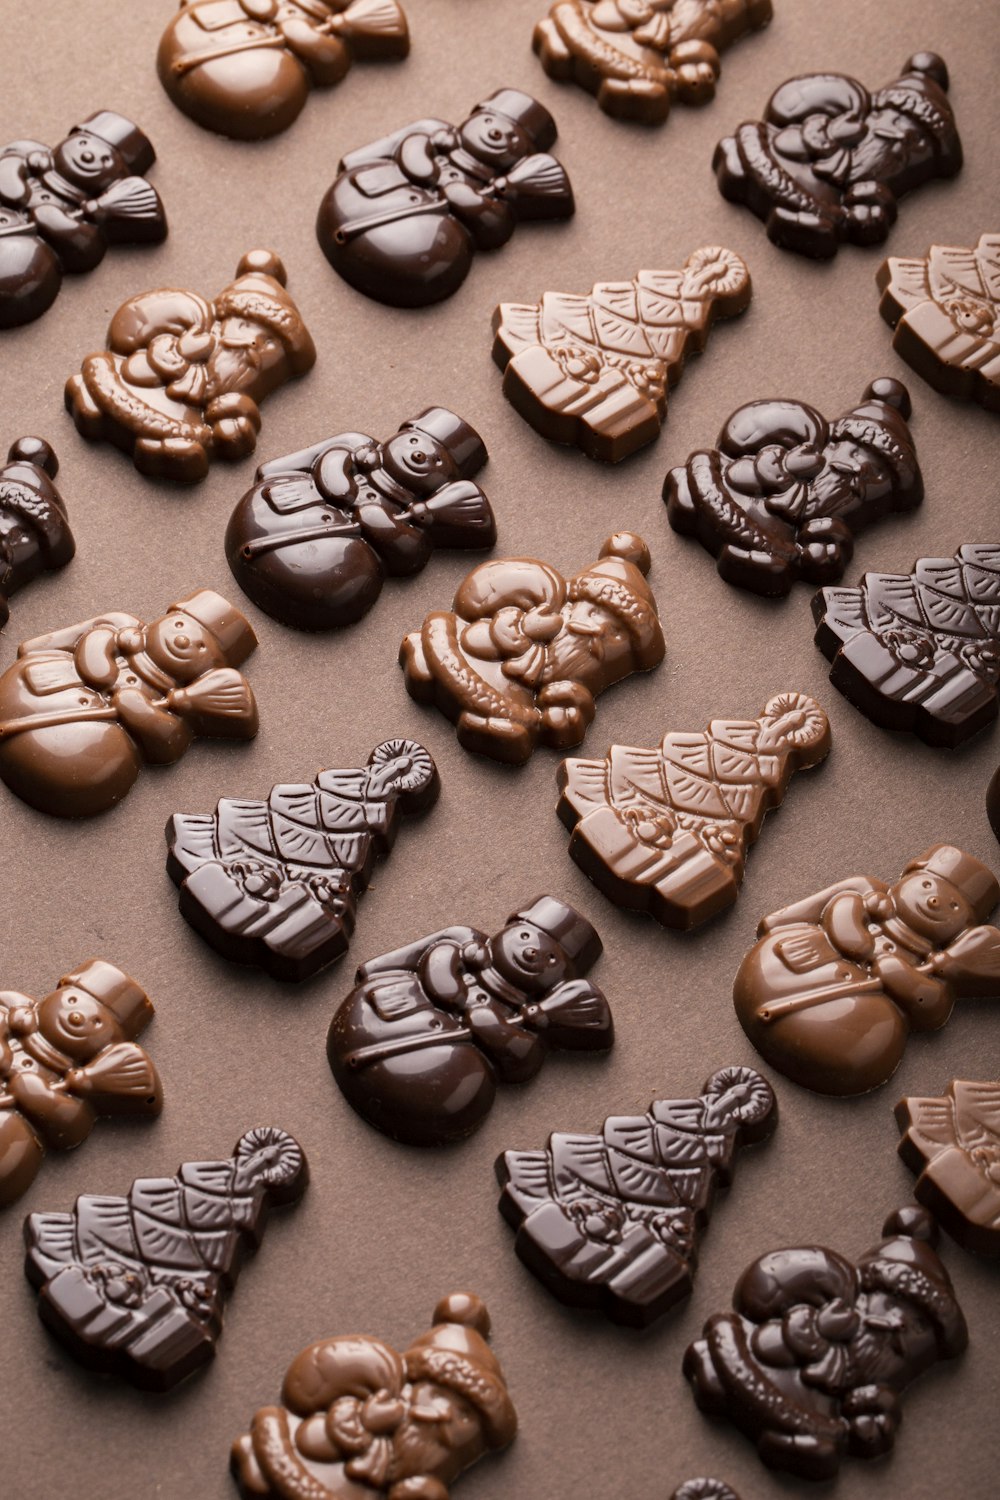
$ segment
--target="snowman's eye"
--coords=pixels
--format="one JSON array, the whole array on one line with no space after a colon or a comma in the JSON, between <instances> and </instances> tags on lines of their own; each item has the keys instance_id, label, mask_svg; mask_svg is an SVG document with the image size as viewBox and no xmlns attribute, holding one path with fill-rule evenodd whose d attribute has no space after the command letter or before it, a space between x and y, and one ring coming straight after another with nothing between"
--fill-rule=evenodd
<instances>
[{"instance_id":1,"label":"snowman's eye","mask_svg":"<svg viewBox=\"0 0 1000 1500\"><path fill-rule=\"evenodd\" d=\"M531 935L530 932L522 931L520 936L523 941L528 941Z\"/></svg>"},{"instance_id":2,"label":"snowman's eye","mask_svg":"<svg viewBox=\"0 0 1000 1500\"><path fill-rule=\"evenodd\" d=\"M923 889L932 889L932 881L926 880L922 882Z\"/></svg>"}]
</instances>

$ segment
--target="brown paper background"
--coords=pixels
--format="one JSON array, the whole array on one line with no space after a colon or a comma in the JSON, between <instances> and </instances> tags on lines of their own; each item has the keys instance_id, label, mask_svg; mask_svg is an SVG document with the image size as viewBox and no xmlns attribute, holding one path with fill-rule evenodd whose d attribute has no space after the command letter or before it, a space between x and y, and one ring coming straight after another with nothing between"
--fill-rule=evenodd
<instances>
[{"instance_id":1,"label":"brown paper background","mask_svg":"<svg viewBox=\"0 0 1000 1500\"><path fill-rule=\"evenodd\" d=\"M755 217L722 201L709 168L713 143L794 72L842 68L877 86L920 47L945 55L967 158L962 176L906 198L889 249L917 254L935 239L968 245L995 223L1000 191L996 89L1000 12L995 0L776 0L773 26L727 53L716 103L646 132L607 120L587 94L548 81L528 46L543 0L408 0L414 48L404 65L358 67L335 93L316 94L289 133L257 147L213 138L174 111L154 76L154 52L172 0L0 0L5 58L0 140L31 135L48 142L98 107L116 107L144 124L160 153L152 176L169 210L171 238L158 249L113 252L97 272L70 282L44 320L0 339L0 441L37 430L54 441L80 552L72 566L18 596L0 650L5 667L20 639L112 607L150 618L177 595L208 584L241 601L221 552L226 518L254 472L252 458L188 491L146 481L111 447L85 445L62 409L62 386L126 295L165 283L216 293L249 246L277 247L320 352L315 371L265 403L260 459L360 426L383 438L430 402L454 406L484 433L492 458L482 477L499 517L499 552L536 554L570 570L593 560L606 533L628 526L647 536L669 652L663 667L606 693L586 743L590 753L757 710L776 689L813 691L831 713L835 747L826 767L798 779L752 855L739 905L692 936L618 914L571 863L554 809L556 756L543 750L518 773L464 755L444 718L409 701L395 660L399 638L451 595L470 562L442 552L416 580L390 585L361 627L320 638L291 632L247 605L261 642L247 669L260 701L262 732L252 747L198 744L177 768L148 771L114 814L76 826L42 818L2 791L1 985L39 994L75 963L97 953L129 969L153 995L158 1016L145 1038L165 1081L166 1110L154 1124L101 1122L81 1151L48 1160L32 1190L1 1224L0 1491L14 1500L225 1499L227 1448L306 1342L328 1333L369 1330L405 1347L445 1291L474 1287L486 1298L523 1430L505 1457L484 1461L459 1483L464 1500L664 1500L684 1477L715 1472L752 1500L809 1490L766 1471L734 1428L712 1426L696 1411L680 1374L681 1353L750 1258L777 1245L818 1241L855 1253L877 1240L884 1215L909 1198L912 1177L897 1159L892 1106L901 1093L937 1093L951 1076L998 1076L1000 1007L964 1002L943 1034L915 1039L891 1084L858 1101L823 1100L778 1079L782 1122L773 1143L744 1157L731 1196L718 1202L692 1300L643 1336L561 1309L521 1266L495 1206L494 1156L694 1088L720 1064L758 1061L733 1016L730 981L761 914L851 872L890 877L929 843L947 838L1000 866L982 800L999 751L993 730L954 755L875 729L832 689L811 632L808 587L772 604L725 587L706 552L670 532L658 491L666 468L712 440L733 406L763 394L799 396L836 415L880 373L908 380L928 498L920 512L865 533L847 577L997 537L999 419L937 396L894 357L873 281L882 252L844 248L832 265L810 263L772 248ZM346 1107L326 1067L324 1033L357 962L451 921L498 926L509 910L547 888L593 917L607 948L594 975L614 1004L619 1042L607 1060L556 1056L529 1088L503 1090L485 1127L460 1149L419 1153L383 1140ZM68 1208L77 1192L123 1193L134 1176L172 1172L180 1161L225 1154L245 1127L269 1121L295 1132L311 1158L313 1184L299 1210L276 1216L231 1301L216 1363L164 1399L89 1376L43 1330L20 1266L23 1213ZM163 864L166 817L363 759L384 736L419 737L439 760L444 795L427 822L407 826L361 907L351 958L300 990L226 964L185 926ZM554 110L579 209L567 226L521 228L506 250L479 258L463 290L444 306L408 314L357 296L327 266L313 236L314 210L341 153L421 114L454 119L502 83L531 90ZM489 346L493 305L679 263L699 244L735 247L752 266L755 300L742 320L718 327L675 391L661 440L615 470L547 445L504 402ZM838 1496L988 1498L998 1494L997 1390L1000 1368L997 1270L946 1243L944 1254L972 1324L968 1356L927 1376L908 1394L897 1454L886 1464L845 1463Z\"/></svg>"}]
</instances>

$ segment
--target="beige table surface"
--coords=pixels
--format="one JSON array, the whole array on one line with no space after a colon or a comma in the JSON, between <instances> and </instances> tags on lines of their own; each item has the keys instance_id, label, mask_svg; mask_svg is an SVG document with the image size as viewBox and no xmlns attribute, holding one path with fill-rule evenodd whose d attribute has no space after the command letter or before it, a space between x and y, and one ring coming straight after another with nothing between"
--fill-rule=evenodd
<instances>
[{"instance_id":1,"label":"beige table surface","mask_svg":"<svg viewBox=\"0 0 1000 1500\"><path fill-rule=\"evenodd\" d=\"M1000 1005L966 1002L943 1034L915 1039L891 1084L855 1102L821 1099L778 1079L782 1122L772 1144L744 1158L730 1199L719 1201L691 1302L641 1336L559 1307L521 1266L495 1205L494 1156L697 1087L720 1064L757 1062L729 1002L732 975L762 913L852 872L890 877L932 841L953 840L1000 867L982 800L1000 749L994 730L954 755L875 729L833 690L812 639L808 587L775 604L726 588L703 550L671 533L659 495L664 470L713 438L735 405L764 394L802 397L834 415L857 401L874 375L908 376L876 311L878 250L843 249L831 266L776 251L753 216L722 201L709 168L713 143L794 72L843 68L878 86L922 47L946 56L967 159L961 177L906 198L889 248L919 254L934 240L967 244L999 226L998 0L776 0L773 26L727 53L716 103L646 132L607 120L587 94L548 81L528 46L543 0L408 0L414 51L403 66L357 68L337 92L315 95L289 133L257 147L213 138L176 112L156 82L153 57L171 0L0 0L4 58L0 137L58 140L67 126L102 106L132 114L151 134L172 232L162 248L113 252L97 272L69 283L45 319L0 340L0 442L36 430L54 441L79 550L70 568L19 595L0 645L4 667L21 639L112 607L147 617L198 585L239 598L221 550L226 518L254 472L252 458L187 492L142 480L116 450L85 445L62 408L62 386L126 295L165 283L217 292L250 246L277 247L320 352L314 372L265 403L259 457L275 456L350 427L385 436L428 403L452 405L483 431L492 458L482 477L498 515L500 552L536 554L570 570L589 562L612 529L631 527L647 536L668 646L665 665L604 695L586 745L597 755L613 740L652 745L667 728L700 729L712 716L753 715L776 689L815 692L831 714L836 747L823 770L798 779L752 855L739 905L691 937L616 912L571 863L554 809L556 756L542 750L518 773L464 755L444 719L408 700L395 659L400 636L451 595L469 563L442 552L416 580L389 587L361 627L321 638L292 633L248 606L261 643L247 670L259 697L262 731L252 747L198 744L175 769L146 771L125 804L108 817L75 825L44 819L2 790L1 985L39 994L81 959L102 954L136 975L158 1011L145 1040L162 1072L167 1103L158 1123L101 1122L79 1152L47 1161L30 1193L1 1222L0 1494L13 1500L225 1500L228 1446L258 1406L274 1400L289 1359L314 1336L365 1329L405 1346L446 1290L474 1287L487 1299L522 1430L513 1448L460 1481L462 1500L666 1500L678 1481L704 1471L729 1479L748 1500L810 1491L767 1472L735 1429L710 1425L696 1410L679 1371L683 1350L753 1256L778 1245L820 1241L854 1254L877 1240L884 1215L909 1198L912 1177L897 1159L892 1106L901 1094L938 1093L951 1076L999 1076ZM503 1091L482 1131L458 1150L418 1153L382 1139L346 1107L326 1067L324 1032L358 962L454 920L490 928L542 889L567 897L596 921L607 949L594 975L614 1004L619 1041L608 1059L554 1058L529 1088ZM296 1133L312 1160L312 1186L298 1211L276 1217L231 1301L216 1363L164 1399L85 1374L43 1330L20 1262L23 1213L67 1209L78 1192L124 1193L134 1176L169 1173L183 1160L225 1155L245 1127L273 1121ZM181 921L163 860L166 817L363 759L380 738L420 737L439 761L444 795L425 824L407 827L362 905L351 958L302 990L224 963ZM554 111L579 210L568 226L522 228L503 252L479 258L461 292L440 308L408 314L369 303L332 274L313 237L314 210L341 153L421 114L453 119L501 84L531 90ZM678 264L700 243L737 248L753 268L754 303L685 373L660 440L615 471L545 444L504 402L489 349L493 305ZM989 1500L998 1495L999 1272L948 1243L944 1252L972 1326L967 1357L928 1375L908 1394L897 1453L887 1464L846 1463L836 1490L842 1500ZM1000 421L943 399L913 376L913 428L927 483L923 509L865 534L851 568L908 569L917 556L998 538Z\"/></svg>"}]
</instances>

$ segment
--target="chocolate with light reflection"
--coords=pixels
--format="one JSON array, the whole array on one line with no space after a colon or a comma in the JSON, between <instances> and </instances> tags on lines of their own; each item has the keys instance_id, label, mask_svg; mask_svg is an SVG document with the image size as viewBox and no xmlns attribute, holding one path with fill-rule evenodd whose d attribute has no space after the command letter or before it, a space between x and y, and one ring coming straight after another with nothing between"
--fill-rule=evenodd
<instances>
[{"instance_id":1,"label":"chocolate with light reflection","mask_svg":"<svg viewBox=\"0 0 1000 1500\"><path fill-rule=\"evenodd\" d=\"M705 1323L702 1337L687 1348L683 1368L700 1410L731 1422L755 1443L759 1456L767 1466L815 1481L835 1478L845 1457L876 1459L892 1452L902 1418L899 1396L926 1368L963 1353L968 1341L967 1326L946 1269L935 1249L936 1227L922 1207L897 1210L883 1225L883 1239L854 1262L836 1250L814 1245L775 1250L757 1258L740 1277L733 1296L734 1311L714 1315Z\"/></svg>"},{"instance_id":2,"label":"chocolate with light reflection","mask_svg":"<svg viewBox=\"0 0 1000 1500\"><path fill-rule=\"evenodd\" d=\"M308 1168L302 1148L287 1132L273 1127L259 1127L242 1135L229 1159L184 1163L175 1177L138 1178L125 1196L81 1195L70 1213L34 1213L25 1221L26 1276L39 1292L38 1309L43 1322L82 1364L152 1390L168 1390L212 1358L222 1331L224 1305L248 1256L260 1246L270 1209L295 1203L307 1188Z\"/></svg>"},{"instance_id":3,"label":"chocolate with light reflection","mask_svg":"<svg viewBox=\"0 0 1000 1500\"><path fill-rule=\"evenodd\" d=\"M555 1132L540 1151L506 1151L495 1164L501 1186L500 1211L516 1231L515 1248L520 1258L555 1297L567 1305L599 1310L613 1321L634 1327L650 1326L692 1291L699 1239L706 1228L717 1188L731 1184L739 1148L766 1139L777 1125L777 1103L769 1083L753 1069L733 1067L712 1074L697 1097L655 1100L645 1115L614 1116L606 1120L599 1135Z\"/></svg>"},{"instance_id":4,"label":"chocolate with light reflection","mask_svg":"<svg viewBox=\"0 0 1000 1500\"><path fill-rule=\"evenodd\" d=\"M1000 930L985 923L1000 899L1000 886L993 872L972 855L954 846L939 844L909 862L893 885L869 876L852 876L762 919L758 941L742 960L733 989L738 1018L754 1046L772 1066L811 1090L834 1095L857 1095L882 1085L898 1067L911 1032L934 1031L946 1024L958 999L970 997L1000 997Z\"/></svg>"},{"instance_id":5,"label":"chocolate with light reflection","mask_svg":"<svg viewBox=\"0 0 1000 1500\"><path fill-rule=\"evenodd\" d=\"M396 0L180 0L180 10L168 25L160 41L156 63L161 83L175 104L200 126L243 141L267 138L282 132L298 117L313 87L326 88L340 83L355 61L403 58L410 52L406 15Z\"/></svg>"},{"instance_id":6,"label":"chocolate with light reflection","mask_svg":"<svg viewBox=\"0 0 1000 1500\"><path fill-rule=\"evenodd\" d=\"M35 437L23 437L14 441L10 448L6 465L0 467L0 629L8 621L10 596L45 571L55 571L65 566L75 555L75 544L67 517L65 503L54 482L59 467L54 449L45 440Z\"/></svg>"},{"instance_id":7,"label":"chocolate with light reflection","mask_svg":"<svg viewBox=\"0 0 1000 1500\"><path fill-rule=\"evenodd\" d=\"M377 861L391 852L402 817L426 812L438 798L439 782L435 762L422 745L400 738L375 746L365 767L321 771L313 783L276 785L265 801L226 798L208 815L176 814L167 822L168 872L178 886L180 910L190 925L231 961L260 966L277 978L301 982L344 954L353 935L357 903L367 887Z\"/></svg>"},{"instance_id":8,"label":"chocolate with light reflection","mask_svg":"<svg viewBox=\"0 0 1000 1500\"><path fill-rule=\"evenodd\" d=\"M603 760L568 759L559 766L559 815L571 832L569 852L587 875L619 907L647 912L664 926L688 930L735 902L742 882L747 851L758 837L766 812L780 805L793 772L815 766L829 753L831 738L828 717L816 701L804 694L786 693L772 698L755 720L717 719L702 733L668 731L657 748L614 745Z\"/></svg>"},{"instance_id":9,"label":"chocolate with light reflection","mask_svg":"<svg viewBox=\"0 0 1000 1500\"><path fill-rule=\"evenodd\" d=\"M396 1140L422 1147L459 1141L477 1129L492 1107L498 1083L524 1083L538 1074L550 1049L594 1052L609 1050L615 1037L610 1007L602 991L585 978L603 950L598 933L577 910L551 896L541 896L511 916L494 937L469 926L451 926L365 963L356 972L356 985L336 1012L327 1037L328 1062L345 1097L365 1120Z\"/></svg>"},{"instance_id":10,"label":"chocolate with light reflection","mask_svg":"<svg viewBox=\"0 0 1000 1500\"><path fill-rule=\"evenodd\" d=\"M727 1483L711 1478L701 1477L686 1481L674 1491L671 1500L741 1500L740 1496Z\"/></svg>"},{"instance_id":11,"label":"chocolate with light reflection","mask_svg":"<svg viewBox=\"0 0 1000 1500\"><path fill-rule=\"evenodd\" d=\"M898 1148L900 1156L917 1176L914 1194L954 1239L966 1249L985 1256L1000 1257L1000 1081L951 1080L941 1097L903 1097L896 1106L895 1119L903 1132Z\"/></svg>"}]
</instances>

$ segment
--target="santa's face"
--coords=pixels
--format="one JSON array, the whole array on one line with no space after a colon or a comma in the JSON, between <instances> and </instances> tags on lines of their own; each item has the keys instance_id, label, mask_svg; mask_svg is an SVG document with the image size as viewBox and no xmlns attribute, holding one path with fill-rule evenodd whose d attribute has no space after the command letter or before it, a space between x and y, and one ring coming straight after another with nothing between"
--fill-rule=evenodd
<instances>
[{"instance_id":1,"label":"santa's face","mask_svg":"<svg viewBox=\"0 0 1000 1500\"><path fill-rule=\"evenodd\" d=\"M870 111L864 120L864 132L851 151L850 181L855 182L874 180L890 183L905 171L925 164L933 159L933 142L931 136L919 127L913 118L893 108L878 108Z\"/></svg>"},{"instance_id":2,"label":"santa's face","mask_svg":"<svg viewBox=\"0 0 1000 1500\"><path fill-rule=\"evenodd\" d=\"M505 170L528 154L531 148L526 134L511 120L490 110L482 110L477 112L461 126L459 134L462 146L479 160L497 170Z\"/></svg>"},{"instance_id":3,"label":"santa's face","mask_svg":"<svg viewBox=\"0 0 1000 1500\"><path fill-rule=\"evenodd\" d=\"M890 491L892 481L886 462L875 452L849 439L830 439L819 452L803 448L802 453L814 453L813 463L807 464L804 458L796 473L796 449L784 457L784 464L789 488L768 499L768 508L781 515L784 498L790 497L788 507L792 518L807 520L814 517L840 514L863 502L873 500Z\"/></svg>"},{"instance_id":4,"label":"santa's face","mask_svg":"<svg viewBox=\"0 0 1000 1500\"><path fill-rule=\"evenodd\" d=\"M937 1349L936 1337L932 1323L915 1303L895 1298L880 1290L860 1294L856 1307L861 1323L850 1347L852 1384L883 1384L899 1388L935 1361Z\"/></svg>"},{"instance_id":5,"label":"santa's face","mask_svg":"<svg viewBox=\"0 0 1000 1500\"><path fill-rule=\"evenodd\" d=\"M383 448L385 469L400 483L420 496L435 491L445 482L458 476L450 454L441 445L428 435L417 431L404 431L395 435Z\"/></svg>"},{"instance_id":6,"label":"santa's face","mask_svg":"<svg viewBox=\"0 0 1000 1500\"><path fill-rule=\"evenodd\" d=\"M564 978L567 965L566 955L553 938L530 922L522 921L511 924L491 941L493 964L502 976L521 989L531 993L541 993L549 990Z\"/></svg>"},{"instance_id":7,"label":"santa's face","mask_svg":"<svg viewBox=\"0 0 1000 1500\"><path fill-rule=\"evenodd\" d=\"M47 996L38 1007L38 1029L46 1040L75 1061L82 1061L94 1057L99 1050L122 1038L120 1028L112 1014L90 995L74 987L65 987Z\"/></svg>"},{"instance_id":8,"label":"santa's face","mask_svg":"<svg viewBox=\"0 0 1000 1500\"><path fill-rule=\"evenodd\" d=\"M258 324L240 317L229 317L223 320L207 363L209 398L229 392L245 390L258 378L260 372L271 370L285 355L280 341Z\"/></svg>"},{"instance_id":9,"label":"santa's face","mask_svg":"<svg viewBox=\"0 0 1000 1500\"><path fill-rule=\"evenodd\" d=\"M563 610L564 628L550 645L546 674L546 681L569 679L588 685L599 680L602 685L608 685L633 670L633 651L629 631L618 617L599 603L581 598Z\"/></svg>"},{"instance_id":10,"label":"santa's face","mask_svg":"<svg viewBox=\"0 0 1000 1500\"><path fill-rule=\"evenodd\" d=\"M82 188L92 191L126 174L125 163L118 152L106 142L86 131L75 131L54 150L54 160L57 170L66 178Z\"/></svg>"},{"instance_id":11,"label":"santa's face","mask_svg":"<svg viewBox=\"0 0 1000 1500\"><path fill-rule=\"evenodd\" d=\"M896 913L912 929L938 946L946 945L974 921L974 911L963 893L941 876L925 871L917 871L903 877L892 890Z\"/></svg>"},{"instance_id":12,"label":"santa's face","mask_svg":"<svg viewBox=\"0 0 1000 1500\"><path fill-rule=\"evenodd\" d=\"M182 611L178 611L148 626L145 636L145 649L150 658L176 682L190 682L206 671L226 664L221 649L213 636L197 621Z\"/></svg>"},{"instance_id":13,"label":"santa's face","mask_svg":"<svg viewBox=\"0 0 1000 1500\"><path fill-rule=\"evenodd\" d=\"M484 1452L481 1419L473 1406L461 1395L431 1381L417 1381L411 1386L408 1415L392 1435L392 1456L389 1473L392 1481L430 1473L446 1484Z\"/></svg>"}]
</instances>

